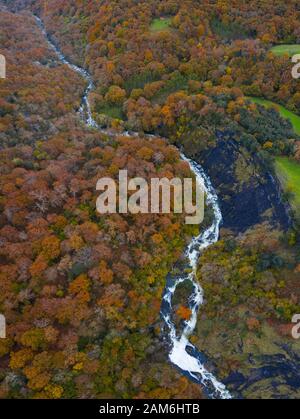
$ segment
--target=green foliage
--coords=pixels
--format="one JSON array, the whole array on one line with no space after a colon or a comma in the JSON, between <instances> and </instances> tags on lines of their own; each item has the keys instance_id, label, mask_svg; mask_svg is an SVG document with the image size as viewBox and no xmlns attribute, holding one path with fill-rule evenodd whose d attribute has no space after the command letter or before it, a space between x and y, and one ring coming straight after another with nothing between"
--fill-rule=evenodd
<instances>
[{"instance_id":1,"label":"green foliage","mask_svg":"<svg viewBox=\"0 0 300 419\"><path fill-rule=\"evenodd\" d=\"M165 31L170 29L171 22L171 18L157 18L152 21L150 27L151 32L158 32Z\"/></svg>"},{"instance_id":2,"label":"green foliage","mask_svg":"<svg viewBox=\"0 0 300 419\"><path fill-rule=\"evenodd\" d=\"M162 104L171 93L182 90L187 90L188 86L188 82L189 78L177 71L172 74L170 78L166 82L163 88L159 90L159 91L153 98L153 102Z\"/></svg>"},{"instance_id":3,"label":"green foliage","mask_svg":"<svg viewBox=\"0 0 300 419\"><path fill-rule=\"evenodd\" d=\"M73 380L72 382L71 380L67 382L66 382L63 387L64 389L63 397L66 399L74 399L78 396L76 388L76 385Z\"/></svg>"},{"instance_id":4,"label":"green foliage","mask_svg":"<svg viewBox=\"0 0 300 419\"><path fill-rule=\"evenodd\" d=\"M142 88L148 83L149 83L160 80L161 79L161 75L159 72L155 71L146 70L144 71L136 74L132 76L125 81L124 86L127 92L131 92L134 89L138 89Z\"/></svg>"},{"instance_id":5,"label":"green foliage","mask_svg":"<svg viewBox=\"0 0 300 419\"><path fill-rule=\"evenodd\" d=\"M292 154L294 147L294 141L295 135L290 121L279 115L276 109L272 108L265 108L264 106L258 105L258 110L255 112L251 111L247 108L239 108L239 115L240 125L244 131L240 137L240 141L252 152L258 152L262 159L268 163L268 154L273 155L280 155L284 154L288 155Z\"/></svg>"},{"instance_id":6,"label":"green foliage","mask_svg":"<svg viewBox=\"0 0 300 419\"><path fill-rule=\"evenodd\" d=\"M82 274L86 272L88 268L85 264L79 263L75 263L72 267L69 272L69 279L70 281Z\"/></svg>"},{"instance_id":7,"label":"green foliage","mask_svg":"<svg viewBox=\"0 0 300 419\"><path fill-rule=\"evenodd\" d=\"M253 102L262 105L268 109L275 109L282 117L286 119L291 123L294 130L296 134L300 135L300 116L299 116L293 112L289 111L288 109L283 106L262 98L250 97L252 98L248 98Z\"/></svg>"},{"instance_id":8,"label":"green foliage","mask_svg":"<svg viewBox=\"0 0 300 419\"><path fill-rule=\"evenodd\" d=\"M277 45L270 49L276 56L283 56L287 54L287 55L292 56L296 54L300 54L300 45L296 44L292 45Z\"/></svg>"},{"instance_id":9,"label":"green foliage","mask_svg":"<svg viewBox=\"0 0 300 419\"><path fill-rule=\"evenodd\" d=\"M111 118L120 120L124 119L124 114L122 108L122 106L115 106L107 104L103 104L105 105L99 105L95 107L95 112L97 113L106 115Z\"/></svg>"},{"instance_id":10,"label":"green foliage","mask_svg":"<svg viewBox=\"0 0 300 419\"><path fill-rule=\"evenodd\" d=\"M222 241L209 249L200 259L199 282L203 285L207 301L206 312L210 318L221 316L223 312L241 306L245 306L266 318L276 318L285 321L290 321L292 314L298 312L299 308L286 295L284 291L286 285L283 274L285 269L294 269L294 265L290 266L286 259L286 252L283 248L276 252L264 251L258 240L257 245L249 247L244 241L231 245L229 241ZM292 272L288 270L284 276L288 279Z\"/></svg>"},{"instance_id":11,"label":"green foliage","mask_svg":"<svg viewBox=\"0 0 300 419\"><path fill-rule=\"evenodd\" d=\"M254 35L254 33L253 33L244 26L240 24L235 22L231 22L225 23L221 20L216 17L211 20L211 27L214 33L222 38L230 40L235 39L243 39L248 38Z\"/></svg>"}]
</instances>

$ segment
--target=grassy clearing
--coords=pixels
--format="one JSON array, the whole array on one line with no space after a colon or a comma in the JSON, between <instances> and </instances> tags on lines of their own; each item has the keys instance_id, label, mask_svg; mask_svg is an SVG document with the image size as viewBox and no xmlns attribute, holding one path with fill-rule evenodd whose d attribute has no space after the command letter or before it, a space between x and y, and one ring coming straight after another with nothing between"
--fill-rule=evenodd
<instances>
[{"instance_id":1,"label":"grassy clearing","mask_svg":"<svg viewBox=\"0 0 300 419\"><path fill-rule=\"evenodd\" d=\"M296 44L288 44L284 45L278 45L272 48L271 51L274 55L281 56L287 54L290 56L297 54L300 54L300 45Z\"/></svg>"},{"instance_id":2,"label":"grassy clearing","mask_svg":"<svg viewBox=\"0 0 300 419\"><path fill-rule=\"evenodd\" d=\"M277 175L285 191L293 194L290 200L293 207L298 214L300 210L300 164L297 162L286 157L277 157L275 166Z\"/></svg>"},{"instance_id":3,"label":"grassy clearing","mask_svg":"<svg viewBox=\"0 0 300 419\"><path fill-rule=\"evenodd\" d=\"M120 119L120 120L124 119L124 115L122 109L122 107L118 106L111 106L107 104L107 105L101 107L97 107L96 110L97 113L106 115L114 119Z\"/></svg>"},{"instance_id":4,"label":"grassy clearing","mask_svg":"<svg viewBox=\"0 0 300 419\"><path fill-rule=\"evenodd\" d=\"M150 27L151 32L158 32L170 30L171 20L171 18L156 18L158 19L154 19L151 24Z\"/></svg>"},{"instance_id":5,"label":"grassy clearing","mask_svg":"<svg viewBox=\"0 0 300 419\"><path fill-rule=\"evenodd\" d=\"M248 97L248 99L255 103L262 105L268 108L272 108L273 107L278 110L278 111L282 117L288 119L291 123L293 127L296 134L300 135L300 116L290 111L283 106L267 100L260 98Z\"/></svg>"}]
</instances>

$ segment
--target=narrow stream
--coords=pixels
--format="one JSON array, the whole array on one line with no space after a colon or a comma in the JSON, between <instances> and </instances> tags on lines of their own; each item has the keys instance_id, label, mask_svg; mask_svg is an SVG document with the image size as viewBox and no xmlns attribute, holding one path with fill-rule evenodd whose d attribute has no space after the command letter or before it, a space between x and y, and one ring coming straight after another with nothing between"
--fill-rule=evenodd
<instances>
[{"instance_id":1,"label":"narrow stream","mask_svg":"<svg viewBox=\"0 0 300 419\"><path fill-rule=\"evenodd\" d=\"M161 315L168 329L168 335L171 345L169 356L170 361L186 375L203 386L205 391L210 398L221 399L230 399L231 395L222 383L219 382L205 367L205 357L189 342L189 338L195 329L197 321L198 311L203 304L204 296L203 290L196 279L196 273L197 265L201 252L208 247L218 241L219 237L219 230L222 220L222 216L218 201L218 198L209 178L199 164L189 159L183 154L181 154L181 159L189 163L191 169L195 175L198 183L203 186L206 192L206 201L208 206L212 208L214 215L212 225L198 236L193 238L191 242L188 246L185 253L188 260L190 270L189 274L183 273L175 278L168 278L162 301ZM45 37L50 48L54 50L60 62L67 65L74 71L81 75L87 82L87 87L84 93L81 106L79 111L81 116L89 127L95 128L104 133L111 135L117 135L106 129L102 129L93 118L89 101L89 94L94 88L92 77L86 70L75 65L69 62L59 49L51 40L47 33L43 23L39 17L35 16L38 25ZM185 322L184 330L178 337L176 327L172 320L172 300L177 286L186 281L190 281L193 286L193 292L189 298L189 305L192 312L190 320ZM123 132L123 135L139 136L135 133ZM146 137L154 137L150 135Z\"/></svg>"},{"instance_id":2,"label":"narrow stream","mask_svg":"<svg viewBox=\"0 0 300 419\"><path fill-rule=\"evenodd\" d=\"M181 154L181 158L189 163L191 169L195 175L198 183L203 186L206 193L206 203L212 210L214 215L212 224L198 236L193 238L191 242L188 246L185 253L189 263L190 273L183 273L178 275L174 278L170 277L167 282L164 294L161 313L169 331L169 336L171 343L171 351L169 355L170 361L175 365L186 375L198 383L204 386L205 391L210 398L223 399L230 399L231 395L226 389L224 385L217 380L204 366L206 360L204 356L189 342L189 338L194 331L196 326L198 313L200 308L203 304L204 298L204 292L197 280L196 275L198 261L202 251L219 240L219 231L222 220L222 216L218 201L218 198L209 178L199 164ZM189 307L192 313L191 318L186 322L183 330L180 336L177 335L177 330L172 318L172 300L178 285L186 281L190 281L193 286L193 292L189 298ZM188 268L185 266L184 271Z\"/></svg>"}]
</instances>

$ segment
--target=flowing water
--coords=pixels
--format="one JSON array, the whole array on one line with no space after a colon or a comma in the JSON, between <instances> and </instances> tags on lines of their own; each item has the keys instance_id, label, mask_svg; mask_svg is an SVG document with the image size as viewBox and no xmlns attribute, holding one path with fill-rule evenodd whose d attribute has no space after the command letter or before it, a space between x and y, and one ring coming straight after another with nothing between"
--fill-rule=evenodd
<instances>
[{"instance_id":1,"label":"flowing water","mask_svg":"<svg viewBox=\"0 0 300 419\"><path fill-rule=\"evenodd\" d=\"M189 342L189 338L195 329L197 321L198 312L204 301L204 293L196 278L196 273L198 261L202 251L218 241L219 237L219 231L222 220L222 216L218 201L218 198L209 178L199 164L181 154L181 158L189 163L191 169L194 173L199 184L203 186L206 193L206 203L213 211L213 221L210 227L206 229L198 236L193 238L186 250L185 254L189 263L190 273L184 273L177 275L176 278L168 278L164 294L161 313L169 331L169 336L171 343L171 350L169 356L171 362L195 381L204 386L206 393L212 398L218 398L227 399L231 398L230 393L226 390L225 386L216 379L205 367L205 357ZM193 286L193 292L189 298L189 304L192 314L189 320L185 322L186 323L179 337L177 334L177 329L172 319L172 299L176 290L177 286L186 281L190 281ZM187 267L185 266L184 272L185 272Z\"/></svg>"},{"instance_id":2,"label":"flowing water","mask_svg":"<svg viewBox=\"0 0 300 419\"><path fill-rule=\"evenodd\" d=\"M195 381L203 386L207 394L212 398L230 399L231 395L222 383L217 380L214 375L205 368L205 357L189 342L189 338L195 329L197 321L198 311L203 304L204 296L203 290L197 281L196 276L197 264L202 251L211 245L217 242L219 238L219 230L222 220L222 216L218 201L218 198L209 178L199 164L187 158L181 153L181 159L189 163L191 169L195 175L198 183L205 189L206 195L206 203L213 211L213 221L211 226L205 230L198 236L192 239L185 252L190 270L190 273L185 273L187 266L183 269L183 273L175 278L169 278L164 292L162 304L161 315L168 329L168 335L170 342L170 349L169 358L171 362L185 374ZM108 130L100 128L93 118L89 101L89 94L94 88L92 77L86 70L75 65L69 62L58 47L53 43L48 35L41 19L36 16L36 20L47 41L50 48L54 50L60 62L68 66L74 71L81 75L87 81L87 86L84 93L81 106L79 111L82 118L89 127L95 128L103 132L112 135L116 135ZM172 320L172 300L177 286L186 281L190 281L193 286L193 291L189 298L189 304L192 314L189 320L185 322L183 330L179 337L177 334L177 329ZM137 133L123 132L123 135L130 135L137 136Z\"/></svg>"}]
</instances>

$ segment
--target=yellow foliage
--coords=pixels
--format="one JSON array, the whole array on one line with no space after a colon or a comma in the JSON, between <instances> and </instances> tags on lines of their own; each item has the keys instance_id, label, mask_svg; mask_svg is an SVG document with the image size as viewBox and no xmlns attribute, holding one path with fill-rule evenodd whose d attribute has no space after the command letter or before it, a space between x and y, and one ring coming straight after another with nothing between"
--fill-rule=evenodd
<instances>
[{"instance_id":1,"label":"yellow foliage","mask_svg":"<svg viewBox=\"0 0 300 419\"><path fill-rule=\"evenodd\" d=\"M33 370L33 367L27 367L24 371L28 379L29 377L28 388L29 388L33 390L41 390L47 386L47 385L50 381L51 377L49 373L41 373L35 374L35 372L31 370L28 369L32 368Z\"/></svg>"},{"instance_id":2,"label":"yellow foliage","mask_svg":"<svg viewBox=\"0 0 300 419\"><path fill-rule=\"evenodd\" d=\"M42 242L41 244L42 250L41 254L45 259L49 261L57 258L60 254L60 242L58 238L54 236L49 236L51 237L46 237Z\"/></svg>"},{"instance_id":3,"label":"yellow foliage","mask_svg":"<svg viewBox=\"0 0 300 419\"><path fill-rule=\"evenodd\" d=\"M157 233L152 236L152 241L157 245L161 244L163 241L163 236L161 234Z\"/></svg>"},{"instance_id":4,"label":"yellow foliage","mask_svg":"<svg viewBox=\"0 0 300 419\"><path fill-rule=\"evenodd\" d=\"M270 141L268 141L264 143L263 148L266 149L271 149L273 147L273 143Z\"/></svg>"},{"instance_id":5,"label":"yellow foliage","mask_svg":"<svg viewBox=\"0 0 300 419\"><path fill-rule=\"evenodd\" d=\"M138 151L137 155L142 159L147 161L151 160L152 157L154 152L153 151L151 148L147 147L143 147Z\"/></svg>"},{"instance_id":6,"label":"yellow foliage","mask_svg":"<svg viewBox=\"0 0 300 419\"><path fill-rule=\"evenodd\" d=\"M64 391L62 387L57 385L53 385L51 384L46 386L45 390L48 394L49 397L53 399L60 399L62 396Z\"/></svg>"},{"instance_id":7,"label":"yellow foliage","mask_svg":"<svg viewBox=\"0 0 300 419\"><path fill-rule=\"evenodd\" d=\"M105 100L110 103L115 105L119 105L122 104L126 97L126 91L118 86L111 86L105 96Z\"/></svg>"},{"instance_id":8,"label":"yellow foliage","mask_svg":"<svg viewBox=\"0 0 300 419\"><path fill-rule=\"evenodd\" d=\"M145 60L149 62L153 60L153 56L152 51L148 49L148 50L145 51Z\"/></svg>"},{"instance_id":9,"label":"yellow foliage","mask_svg":"<svg viewBox=\"0 0 300 419\"><path fill-rule=\"evenodd\" d=\"M113 281L113 275L114 277L113 271L109 269L106 262L102 260L99 267L100 274L99 278L101 282L102 283L106 285L111 284Z\"/></svg>"},{"instance_id":10,"label":"yellow foliage","mask_svg":"<svg viewBox=\"0 0 300 419\"><path fill-rule=\"evenodd\" d=\"M69 243L72 249L74 250L78 250L84 246L84 242L82 238L78 235L74 234L75 235L72 235L69 241Z\"/></svg>"},{"instance_id":11,"label":"yellow foliage","mask_svg":"<svg viewBox=\"0 0 300 419\"><path fill-rule=\"evenodd\" d=\"M73 281L69 286L69 290L70 294L77 295L81 302L89 302L90 300L89 287L90 289L90 281L87 276L87 275L82 274Z\"/></svg>"},{"instance_id":12,"label":"yellow foliage","mask_svg":"<svg viewBox=\"0 0 300 419\"><path fill-rule=\"evenodd\" d=\"M80 363L76 363L73 367L73 370L79 372L77 371L81 371L83 368L83 364L81 361Z\"/></svg>"},{"instance_id":13,"label":"yellow foliage","mask_svg":"<svg viewBox=\"0 0 300 419\"><path fill-rule=\"evenodd\" d=\"M33 358L33 354L32 350L28 348L25 348L17 352L12 352L10 355L10 362L9 364L11 369L19 369L24 367L26 363L32 359Z\"/></svg>"},{"instance_id":14,"label":"yellow foliage","mask_svg":"<svg viewBox=\"0 0 300 419\"><path fill-rule=\"evenodd\" d=\"M21 342L23 346L31 348L31 349L36 350L41 349L45 344L45 338L44 331L40 329L32 329L23 333L21 337Z\"/></svg>"},{"instance_id":15,"label":"yellow foliage","mask_svg":"<svg viewBox=\"0 0 300 419\"><path fill-rule=\"evenodd\" d=\"M6 338L7 339L0 339L0 357L7 355L10 351L11 348L13 344L11 340Z\"/></svg>"}]
</instances>

